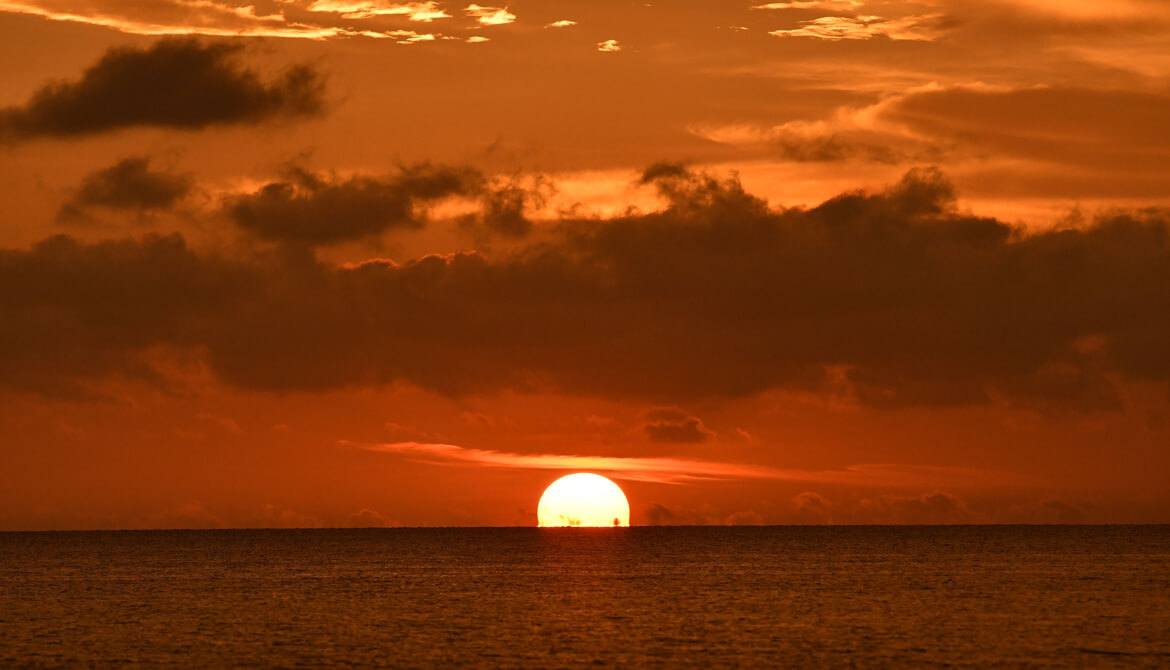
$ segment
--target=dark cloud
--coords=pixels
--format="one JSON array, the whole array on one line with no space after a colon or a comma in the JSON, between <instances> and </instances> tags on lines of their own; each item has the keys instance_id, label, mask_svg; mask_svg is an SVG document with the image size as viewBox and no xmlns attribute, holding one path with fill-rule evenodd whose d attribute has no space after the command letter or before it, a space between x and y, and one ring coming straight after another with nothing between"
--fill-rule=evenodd
<instances>
[{"instance_id":1,"label":"dark cloud","mask_svg":"<svg viewBox=\"0 0 1170 670\"><path fill-rule=\"evenodd\" d=\"M11 388L61 394L84 393L83 381L115 374L150 378L155 374L140 356L156 345L199 346L208 339L207 327L216 314L238 301L251 283L244 278L251 273L238 264L194 254L178 235L84 244L66 236L52 237L25 251L0 250L0 321L7 325L0 329L0 383Z\"/></svg>"},{"instance_id":2,"label":"dark cloud","mask_svg":"<svg viewBox=\"0 0 1170 670\"><path fill-rule=\"evenodd\" d=\"M257 72L240 65L236 60L243 46L234 43L201 41L187 38L162 40L147 48L113 47L77 81L47 83L24 106L0 109L0 140L17 141L38 137L75 137L135 126L198 129L217 124L244 123L253 124L277 118L316 116L323 111L324 84L319 73L311 66L297 65L266 83Z\"/></svg>"},{"instance_id":3,"label":"dark cloud","mask_svg":"<svg viewBox=\"0 0 1170 670\"><path fill-rule=\"evenodd\" d=\"M457 195L477 195L483 190L483 176L468 168L424 164L401 169L397 174L384 177L360 176L342 180L320 175L296 166L288 168L284 181L269 183L254 193L229 198L225 204L228 215L242 228L266 240L321 244L359 239L379 234L393 228L419 228L425 225L425 217L416 208L417 204Z\"/></svg>"},{"instance_id":4,"label":"dark cloud","mask_svg":"<svg viewBox=\"0 0 1170 670\"><path fill-rule=\"evenodd\" d=\"M676 408L658 408L646 413L643 427L651 441L657 442L680 443L698 443L705 442L715 437L715 433L706 428L699 417L690 416Z\"/></svg>"},{"instance_id":5,"label":"dark cloud","mask_svg":"<svg viewBox=\"0 0 1170 670\"><path fill-rule=\"evenodd\" d=\"M130 157L121 160L112 166L95 172L85 177L74 196L59 211L59 218L66 219L82 215L85 209L95 206L143 212L170 208L189 193L194 185L190 176L152 170L148 158Z\"/></svg>"},{"instance_id":6,"label":"dark cloud","mask_svg":"<svg viewBox=\"0 0 1170 670\"><path fill-rule=\"evenodd\" d=\"M484 197L482 210L479 216L479 221L488 231L502 236L515 238L522 237L531 231L533 223L525 216L525 211L533 197L531 191L515 185L512 185L493 190Z\"/></svg>"},{"instance_id":7,"label":"dark cloud","mask_svg":"<svg viewBox=\"0 0 1170 670\"><path fill-rule=\"evenodd\" d=\"M280 246L264 257L242 261L195 254L174 237L87 245L64 238L0 254L1 384L26 388L118 371L148 346L172 344L197 347L220 378L239 386L270 390L319 389L407 382L448 394L543 388L669 404L707 397L741 396L772 388L841 392L843 382L862 404L886 408L966 405L999 399L1052 411L1108 410L1119 406L1114 379L1170 380L1170 220L1160 211L1108 215L1081 227L1032 233L956 210L954 190L936 170L916 170L882 193L845 193L811 209L773 210L733 180L669 169L648 178L670 203L662 212L562 222L546 236L495 257L467 253L347 266L326 265L302 250Z\"/></svg>"}]
</instances>

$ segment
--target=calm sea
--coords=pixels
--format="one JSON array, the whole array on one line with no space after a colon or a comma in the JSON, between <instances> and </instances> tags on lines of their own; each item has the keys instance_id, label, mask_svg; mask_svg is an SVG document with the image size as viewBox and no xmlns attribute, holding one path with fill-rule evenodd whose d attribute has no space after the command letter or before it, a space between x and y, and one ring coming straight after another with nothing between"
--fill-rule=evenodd
<instances>
[{"instance_id":1,"label":"calm sea","mask_svg":"<svg viewBox=\"0 0 1170 670\"><path fill-rule=\"evenodd\" d=\"M752 528L267 530L58 533L0 533L0 667L107 666L254 667L655 666L909 667L915 666L1170 667L1170 526L1132 527L788 527Z\"/></svg>"}]
</instances>

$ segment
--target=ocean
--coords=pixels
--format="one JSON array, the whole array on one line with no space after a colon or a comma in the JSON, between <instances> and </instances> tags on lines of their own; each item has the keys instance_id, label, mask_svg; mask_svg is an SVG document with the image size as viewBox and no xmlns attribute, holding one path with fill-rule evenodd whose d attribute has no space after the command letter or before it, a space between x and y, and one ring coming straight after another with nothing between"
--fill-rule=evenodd
<instances>
[{"instance_id":1,"label":"ocean","mask_svg":"<svg viewBox=\"0 0 1170 670\"><path fill-rule=\"evenodd\" d=\"M5 667L542 667L925 667L1170 667L1170 526L971 526L963 527L727 527L592 529L404 529L161 531L0 533L0 666Z\"/></svg>"}]
</instances>

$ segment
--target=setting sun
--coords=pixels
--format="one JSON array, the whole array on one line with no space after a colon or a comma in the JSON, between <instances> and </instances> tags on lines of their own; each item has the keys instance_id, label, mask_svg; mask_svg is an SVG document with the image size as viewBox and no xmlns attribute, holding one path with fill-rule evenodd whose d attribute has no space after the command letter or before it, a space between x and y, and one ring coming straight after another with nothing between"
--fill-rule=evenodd
<instances>
[{"instance_id":1,"label":"setting sun","mask_svg":"<svg viewBox=\"0 0 1170 670\"><path fill-rule=\"evenodd\" d=\"M576 473L559 478L545 490L538 504L538 526L543 527L594 527L629 526L629 505L625 495L618 485L606 477L590 473Z\"/></svg>"}]
</instances>

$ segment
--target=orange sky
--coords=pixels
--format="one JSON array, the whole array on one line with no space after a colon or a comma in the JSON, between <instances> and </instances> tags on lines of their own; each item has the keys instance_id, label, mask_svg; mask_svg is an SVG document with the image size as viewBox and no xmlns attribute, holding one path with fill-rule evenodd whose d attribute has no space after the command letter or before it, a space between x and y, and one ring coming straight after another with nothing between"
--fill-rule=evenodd
<instances>
[{"instance_id":1,"label":"orange sky","mask_svg":"<svg viewBox=\"0 0 1170 670\"><path fill-rule=\"evenodd\" d=\"M495 6L375 0L164 1L0 0L0 529L532 524L542 488L568 470L611 475L628 492L632 523L1170 522L1170 73L1170 8L1162 1L981 0L633 3L610 0L546 0Z\"/></svg>"}]
</instances>

